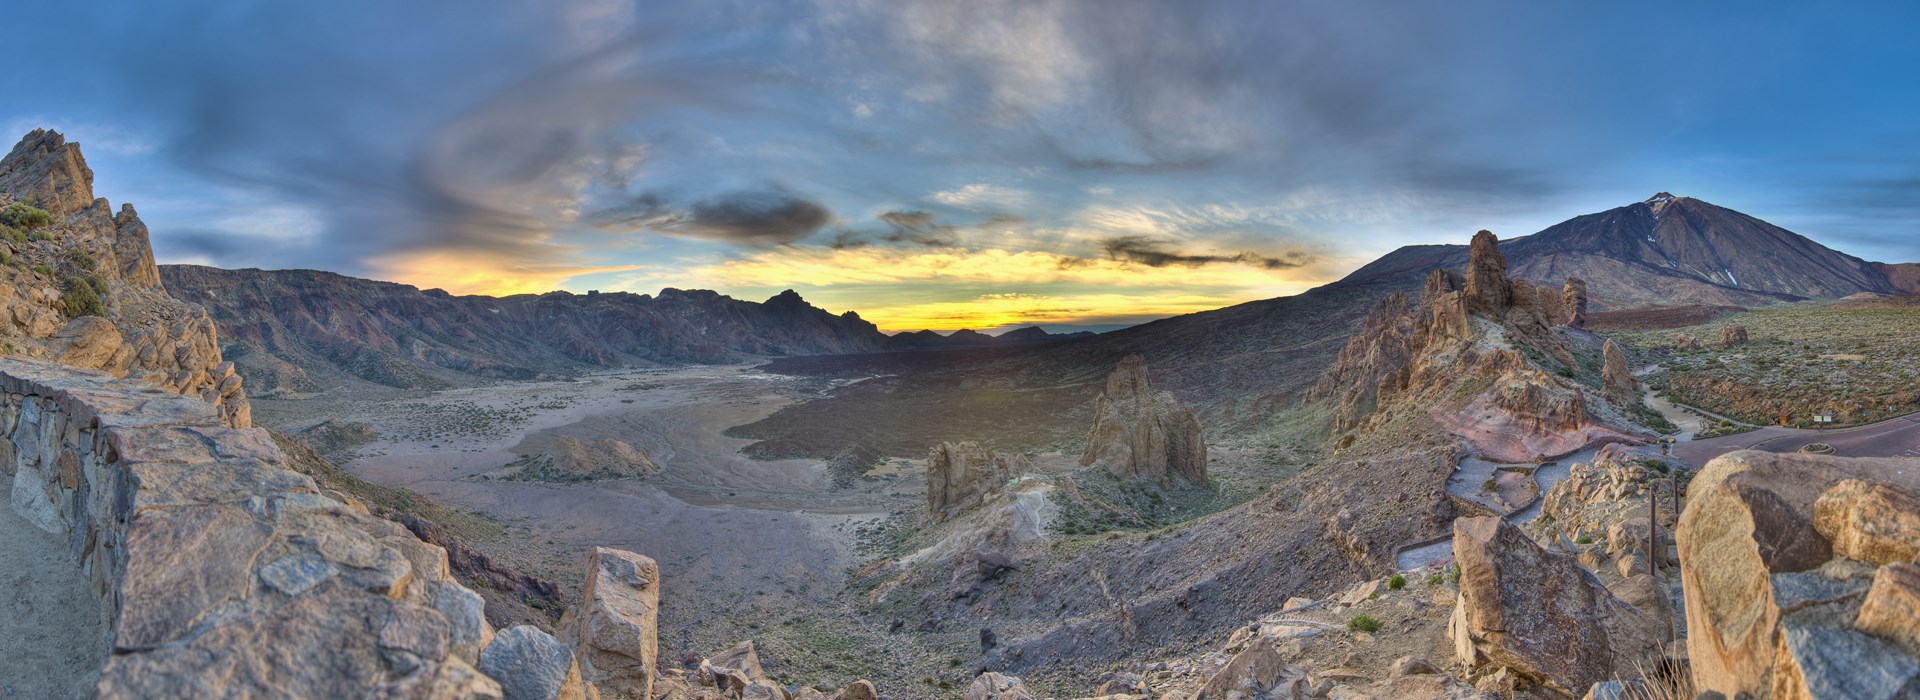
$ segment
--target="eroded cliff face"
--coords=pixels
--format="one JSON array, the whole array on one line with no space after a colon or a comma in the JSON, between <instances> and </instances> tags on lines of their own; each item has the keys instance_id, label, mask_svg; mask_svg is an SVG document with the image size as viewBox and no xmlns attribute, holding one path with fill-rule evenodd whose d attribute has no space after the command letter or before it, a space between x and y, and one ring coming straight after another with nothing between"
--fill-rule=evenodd
<instances>
[{"instance_id":1,"label":"eroded cliff face","mask_svg":"<svg viewBox=\"0 0 1920 700\"><path fill-rule=\"evenodd\" d=\"M140 379L179 394L197 397L218 407L223 422L234 427L251 426L250 409L240 376L223 360L213 323L202 308L170 297L162 285L145 226L131 205L123 204L116 213L106 199L93 197L93 176L78 146L54 131L34 130L0 160L0 211L11 212L0 217L0 322L0 342L8 353Z\"/></svg>"}]
</instances>

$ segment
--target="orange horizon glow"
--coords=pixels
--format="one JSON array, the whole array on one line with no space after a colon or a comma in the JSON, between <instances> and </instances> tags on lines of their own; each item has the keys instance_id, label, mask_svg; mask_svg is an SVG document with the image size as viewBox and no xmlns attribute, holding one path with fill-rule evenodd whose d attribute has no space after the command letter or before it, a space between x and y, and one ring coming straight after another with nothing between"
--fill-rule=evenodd
<instances>
[{"instance_id":1,"label":"orange horizon glow","mask_svg":"<svg viewBox=\"0 0 1920 700\"><path fill-rule=\"evenodd\" d=\"M658 276L661 266L621 265L531 265L504 257L445 251L422 251L388 256L370 262L383 278L425 289L439 288L456 295L506 296L575 289L569 283L587 275L648 270L625 281L597 284L598 289L654 294L664 287L713 289L741 299L740 291L795 288L818 307L855 312L884 332L982 330L1037 325L1127 325L1297 293L1330 280L1333 271L1320 264L1276 271L1240 264L1154 267L1121 260L1076 257L1047 252L993 249L920 251L874 248L831 250L777 248L755 252L745 257L680 268L669 277Z\"/></svg>"}]
</instances>

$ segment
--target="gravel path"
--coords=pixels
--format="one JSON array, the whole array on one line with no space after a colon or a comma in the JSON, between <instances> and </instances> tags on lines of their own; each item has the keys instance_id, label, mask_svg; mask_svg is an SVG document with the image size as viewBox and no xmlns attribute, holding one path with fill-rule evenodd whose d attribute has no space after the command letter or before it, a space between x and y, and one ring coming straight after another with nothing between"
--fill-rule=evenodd
<instances>
[{"instance_id":1,"label":"gravel path","mask_svg":"<svg viewBox=\"0 0 1920 700\"><path fill-rule=\"evenodd\" d=\"M9 503L0 502L0 600L0 687L0 698L75 698L92 696L100 665L104 662L106 636L90 586L59 536L39 529L15 513ZM13 477L0 475L0 494L12 494Z\"/></svg>"},{"instance_id":2,"label":"gravel path","mask_svg":"<svg viewBox=\"0 0 1920 700\"><path fill-rule=\"evenodd\" d=\"M1538 496L1524 508L1505 516L1511 523L1526 523L1538 517L1545 494L1555 485L1569 477L1572 464L1591 462L1603 446L1595 445L1558 459L1554 464L1536 469L1532 477L1538 486ZM1497 511L1506 510L1505 506L1495 501L1484 491L1484 483L1500 465L1470 456L1463 460L1447 483L1449 493L1483 504ZM1452 540L1446 540L1403 551L1396 558L1396 567L1401 570L1411 570L1446 562L1452 558Z\"/></svg>"}]
</instances>

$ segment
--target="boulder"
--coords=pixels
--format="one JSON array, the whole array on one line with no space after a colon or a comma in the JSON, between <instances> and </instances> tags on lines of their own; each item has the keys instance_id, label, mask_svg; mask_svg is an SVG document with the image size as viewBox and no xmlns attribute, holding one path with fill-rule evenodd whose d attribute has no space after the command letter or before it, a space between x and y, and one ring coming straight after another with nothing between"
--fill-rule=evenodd
<instances>
[{"instance_id":1,"label":"boulder","mask_svg":"<svg viewBox=\"0 0 1920 700\"><path fill-rule=\"evenodd\" d=\"M1439 670L1423 658L1412 656L1404 656L1395 660L1390 667L1391 676L1400 677L1411 675L1434 674L1439 673Z\"/></svg>"},{"instance_id":2,"label":"boulder","mask_svg":"<svg viewBox=\"0 0 1920 700\"><path fill-rule=\"evenodd\" d=\"M1012 481L1032 470L1033 466L1025 456L1017 454L1002 454L971 441L957 443L943 442L931 451L928 460L927 486L928 516L931 522L943 521L977 504L988 495L999 491Z\"/></svg>"},{"instance_id":3,"label":"boulder","mask_svg":"<svg viewBox=\"0 0 1920 700\"><path fill-rule=\"evenodd\" d=\"M55 358L62 364L91 369L107 368L111 366L116 355L122 349L123 337L113 322L103 317L90 315L73 318L52 335L52 341L56 348Z\"/></svg>"},{"instance_id":4,"label":"boulder","mask_svg":"<svg viewBox=\"0 0 1920 700\"><path fill-rule=\"evenodd\" d=\"M1154 390L1150 384L1144 359L1137 354L1122 359L1108 378L1105 389L1095 403L1095 421L1089 432L1080 464L1086 466L1100 465L1116 476L1127 480L1150 480L1169 485L1171 475L1178 474L1191 484L1207 484L1207 450L1199 421L1191 408L1177 400L1170 392Z\"/></svg>"},{"instance_id":5,"label":"boulder","mask_svg":"<svg viewBox=\"0 0 1920 700\"><path fill-rule=\"evenodd\" d=\"M1870 592L1857 573L1870 565L1832 556L1840 547L1822 534L1822 528L1846 539L1846 552L1882 553L1869 533L1888 531L1865 523L1898 522L1897 514L1881 512L1901 492L1920 488L1920 464L1912 460L1851 458L1741 451L1715 458L1694 478L1676 530L1688 629L1688 652L1695 688L1735 697L1745 693L1762 699L1793 688L1817 690L1829 681L1822 674L1839 649L1863 655L1850 664L1862 664L1881 657L1880 647L1897 649L1864 633L1847 629ZM1787 639L1786 629L1834 628L1846 634L1806 631L1796 640ZM1899 572L1888 574L1883 596L1895 594ZM1843 517L1841 503L1867 509ZM1827 518L1819 524L1819 502L1827 501ZM1829 638L1837 647L1820 650L1820 640Z\"/></svg>"},{"instance_id":6,"label":"boulder","mask_svg":"<svg viewBox=\"0 0 1920 700\"><path fill-rule=\"evenodd\" d=\"M532 626L519 625L500 632L481 652L478 670L500 683L504 700L585 700L588 695L579 667L567 645Z\"/></svg>"},{"instance_id":7,"label":"boulder","mask_svg":"<svg viewBox=\"0 0 1920 700\"><path fill-rule=\"evenodd\" d=\"M1037 700L1037 696L1028 690L1019 678L989 671L978 676L966 687L963 700Z\"/></svg>"},{"instance_id":8,"label":"boulder","mask_svg":"<svg viewBox=\"0 0 1920 700\"><path fill-rule=\"evenodd\" d=\"M1723 329L1720 344L1721 348L1730 348L1749 343L1749 332L1743 325L1733 325Z\"/></svg>"},{"instance_id":9,"label":"boulder","mask_svg":"<svg viewBox=\"0 0 1920 700\"><path fill-rule=\"evenodd\" d=\"M1782 626L1777 649L1770 695L1773 700L1819 700L1828 698L1858 700L1909 700L1920 696L1920 663L1892 646L1873 637L1850 629L1820 626L1804 626L1790 622ZM1755 697L1769 697L1766 692L1756 692Z\"/></svg>"},{"instance_id":10,"label":"boulder","mask_svg":"<svg viewBox=\"0 0 1920 700\"><path fill-rule=\"evenodd\" d=\"M865 679L856 681L833 694L828 700L880 700L880 696L874 685Z\"/></svg>"},{"instance_id":11,"label":"boulder","mask_svg":"<svg viewBox=\"0 0 1920 700\"><path fill-rule=\"evenodd\" d=\"M699 668L699 677L702 684L719 689L724 693L743 693L748 686L767 681L752 640L744 641L716 656L702 661Z\"/></svg>"},{"instance_id":12,"label":"boulder","mask_svg":"<svg viewBox=\"0 0 1920 700\"><path fill-rule=\"evenodd\" d=\"M1879 636L1895 644L1911 655L1920 656L1920 565L1909 563L1897 563L1883 566L1878 570L1854 623L1856 629Z\"/></svg>"},{"instance_id":13,"label":"boulder","mask_svg":"<svg viewBox=\"0 0 1920 700\"><path fill-rule=\"evenodd\" d=\"M1639 383L1633 375L1625 354L1611 338L1603 344L1603 356L1602 381L1605 392L1609 398L1638 402Z\"/></svg>"},{"instance_id":14,"label":"boulder","mask_svg":"<svg viewBox=\"0 0 1920 700\"><path fill-rule=\"evenodd\" d=\"M566 612L559 629L578 657L583 678L598 688L602 699L651 700L657 653L657 623L660 589L658 565L648 557L618 549L595 547L589 558L588 573L581 604Z\"/></svg>"},{"instance_id":15,"label":"boulder","mask_svg":"<svg viewBox=\"0 0 1920 700\"><path fill-rule=\"evenodd\" d=\"M1543 550L1516 527L1498 518L1482 517L1455 520L1454 550L1461 572L1460 591L1449 627L1459 659L1471 667L1491 666L1509 669L1520 677L1576 695L1598 682L1636 675L1637 669L1649 667L1661 656L1667 633L1654 615L1617 599L1599 580L1568 556Z\"/></svg>"},{"instance_id":16,"label":"boulder","mask_svg":"<svg viewBox=\"0 0 1920 700\"><path fill-rule=\"evenodd\" d=\"M1288 694L1296 688L1305 689L1308 680L1304 673L1287 665L1286 661L1270 639L1260 638L1255 640L1215 673L1194 696L1194 700L1211 700L1244 697L1296 697Z\"/></svg>"},{"instance_id":17,"label":"boulder","mask_svg":"<svg viewBox=\"0 0 1920 700\"><path fill-rule=\"evenodd\" d=\"M1699 351L1704 349L1698 338L1690 334L1684 333L1680 333L1675 335L1672 348L1677 351Z\"/></svg>"},{"instance_id":18,"label":"boulder","mask_svg":"<svg viewBox=\"0 0 1920 700\"><path fill-rule=\"evenodd\" d=\"M1818 532L1830 542L1835 553L1849 558L1876 564L1914 561L1920 554L1920 493L1895 485L1848 479L1838 483L1821 495L1814 506L1814 524Z\"/></svg>"}]
</instances>

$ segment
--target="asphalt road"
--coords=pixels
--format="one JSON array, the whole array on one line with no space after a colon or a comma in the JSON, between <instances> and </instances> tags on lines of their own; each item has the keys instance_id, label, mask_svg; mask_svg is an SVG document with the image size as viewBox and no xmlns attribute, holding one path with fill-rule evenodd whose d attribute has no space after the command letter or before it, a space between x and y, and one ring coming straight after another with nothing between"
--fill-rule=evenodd
<instances>
[{"instance_id":1,"label":"asphalt road","mask_svg":"<svg viewBox=\"0 0 1920 700\"><path fill-rule=\"evenodd\" d=\"M1825 430L1768 427L1735 435L1679 443L1675 447L1675 455L1698 468L1714 457L1736 450L1753 449L1783 453L1798 452L1802 446L1815 442L1833 445L1838 456L1861 457L1920 457L1920 413L1858 427Z\"/></svg>"}]
</instances>

